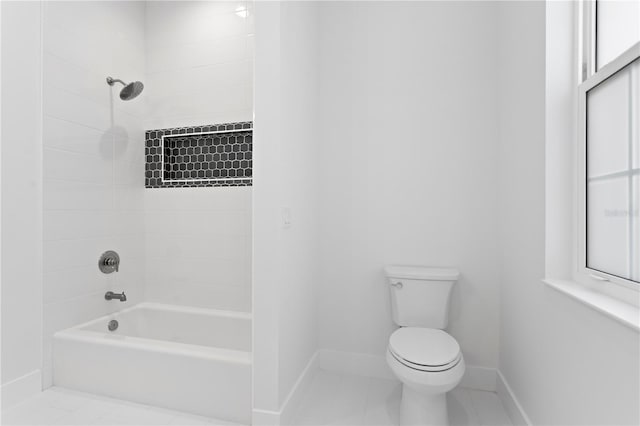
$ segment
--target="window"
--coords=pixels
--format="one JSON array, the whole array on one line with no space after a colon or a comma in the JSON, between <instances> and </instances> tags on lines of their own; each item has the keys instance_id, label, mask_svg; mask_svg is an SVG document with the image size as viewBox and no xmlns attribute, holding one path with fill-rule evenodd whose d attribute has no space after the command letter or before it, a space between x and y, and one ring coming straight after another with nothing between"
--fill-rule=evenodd
<instances>
[{"instance_id":1,"label":"window","mask_svg":"<svg viewBox=\"0 0 640 426\"><path fill-rule=\"evenodd\" d=\"M636 0L626 1L612 1L599 1L595 2L595 28L596 68L600 69L605 65L613 60L640 40L640 1Z\"/></svg>"},{"instance_id":2,"label":"window","mask_svg":"<svg viewBox=\"0 0 640 426\"><path fill-rule=\"evenodd\" d=\"M598 1L584 2L583 39L583 82L580 86L580 142L578 188L579 197L578 204L579 219L578 232L578 270L597 279L637 286L640 282L640 1Z\"/></svg>"}]
</instances>

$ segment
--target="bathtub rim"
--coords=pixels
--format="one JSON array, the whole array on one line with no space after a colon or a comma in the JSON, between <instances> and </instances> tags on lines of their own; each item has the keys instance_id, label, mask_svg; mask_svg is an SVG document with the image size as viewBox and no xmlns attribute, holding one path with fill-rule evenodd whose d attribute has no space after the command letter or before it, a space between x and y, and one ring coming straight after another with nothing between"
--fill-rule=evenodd
<instances>
[{"instance_id":1,"label":"bathtub rim","mask_svg":"<svg viewBox=\"0 0 640 426\"><path fill-rule=\"evenodd\" d=\"M211 360L251 365L252 361L252 351L245 351L220 347L215 347L133 336L110 334L104 331L94 331L85 328L114 318L119 315L143 308L176 312L237 319L252 321L252 313L192 307L186 306L164 304L152 302L141 302L132 306L68 328L60 330L53 334L53 340L64 340L76 342L86 342L96 344L127 348L159 353L167 353L184 356L201 358Z\"/></svg>"}]
</instances>

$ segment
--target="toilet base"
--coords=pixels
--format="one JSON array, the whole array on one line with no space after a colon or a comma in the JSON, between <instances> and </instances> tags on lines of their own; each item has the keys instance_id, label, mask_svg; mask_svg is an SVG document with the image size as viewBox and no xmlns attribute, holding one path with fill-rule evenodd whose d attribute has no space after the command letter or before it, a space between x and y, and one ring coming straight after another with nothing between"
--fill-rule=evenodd
<instances>
[{"instance_id":1,"label":"toilet base","mask_svg":"<svg viewBox=\"0 0 640 426\"><path fill-rule=\"evenodd\" d=\"M400 426L446 426L449 424L448 419L446 393L428 394L418 392L414 390L409 386L403 385L400 412Z\"/></svg>"}]
</instances>

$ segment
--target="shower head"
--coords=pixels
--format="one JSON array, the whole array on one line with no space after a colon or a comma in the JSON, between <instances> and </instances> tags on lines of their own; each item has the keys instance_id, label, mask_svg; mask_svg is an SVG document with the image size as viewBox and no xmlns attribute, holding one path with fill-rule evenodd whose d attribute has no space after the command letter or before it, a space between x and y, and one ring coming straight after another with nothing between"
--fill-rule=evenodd
<instances>
[{"instance_id":1,"label":"shower head","mask_svg":"<svg viewBox=\"0 0 640 426\"><path fill-rule=\"evenodd\" d=\"M112 87L116 81L120 83L124 86L120 93L120 99L126 101L131 100L135 98L143 91L144 87L143 83L139 81L136 81L128 84L118 79L114 79L111 77L107 77L106 82Z\"/></svg>"}]
</instances>

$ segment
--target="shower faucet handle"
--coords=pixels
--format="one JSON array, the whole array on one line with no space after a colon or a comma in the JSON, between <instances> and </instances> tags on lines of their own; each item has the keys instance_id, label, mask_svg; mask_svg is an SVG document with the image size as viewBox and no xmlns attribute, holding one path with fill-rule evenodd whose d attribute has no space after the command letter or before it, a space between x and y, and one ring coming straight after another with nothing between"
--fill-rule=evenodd
<instances>
[{"instance_id":1,"label":"shower faucet handle","mask_svg":"<svg viewBox=\"0 0 640 426\"><path fill-rule=\"evenodd\" d=\"M109 250L102 254L98 262L98 266L101 272L108 274L114 272L118 272L119 270L120 258L118 254L114 251Z\"/></svg>"}]
</instances>

